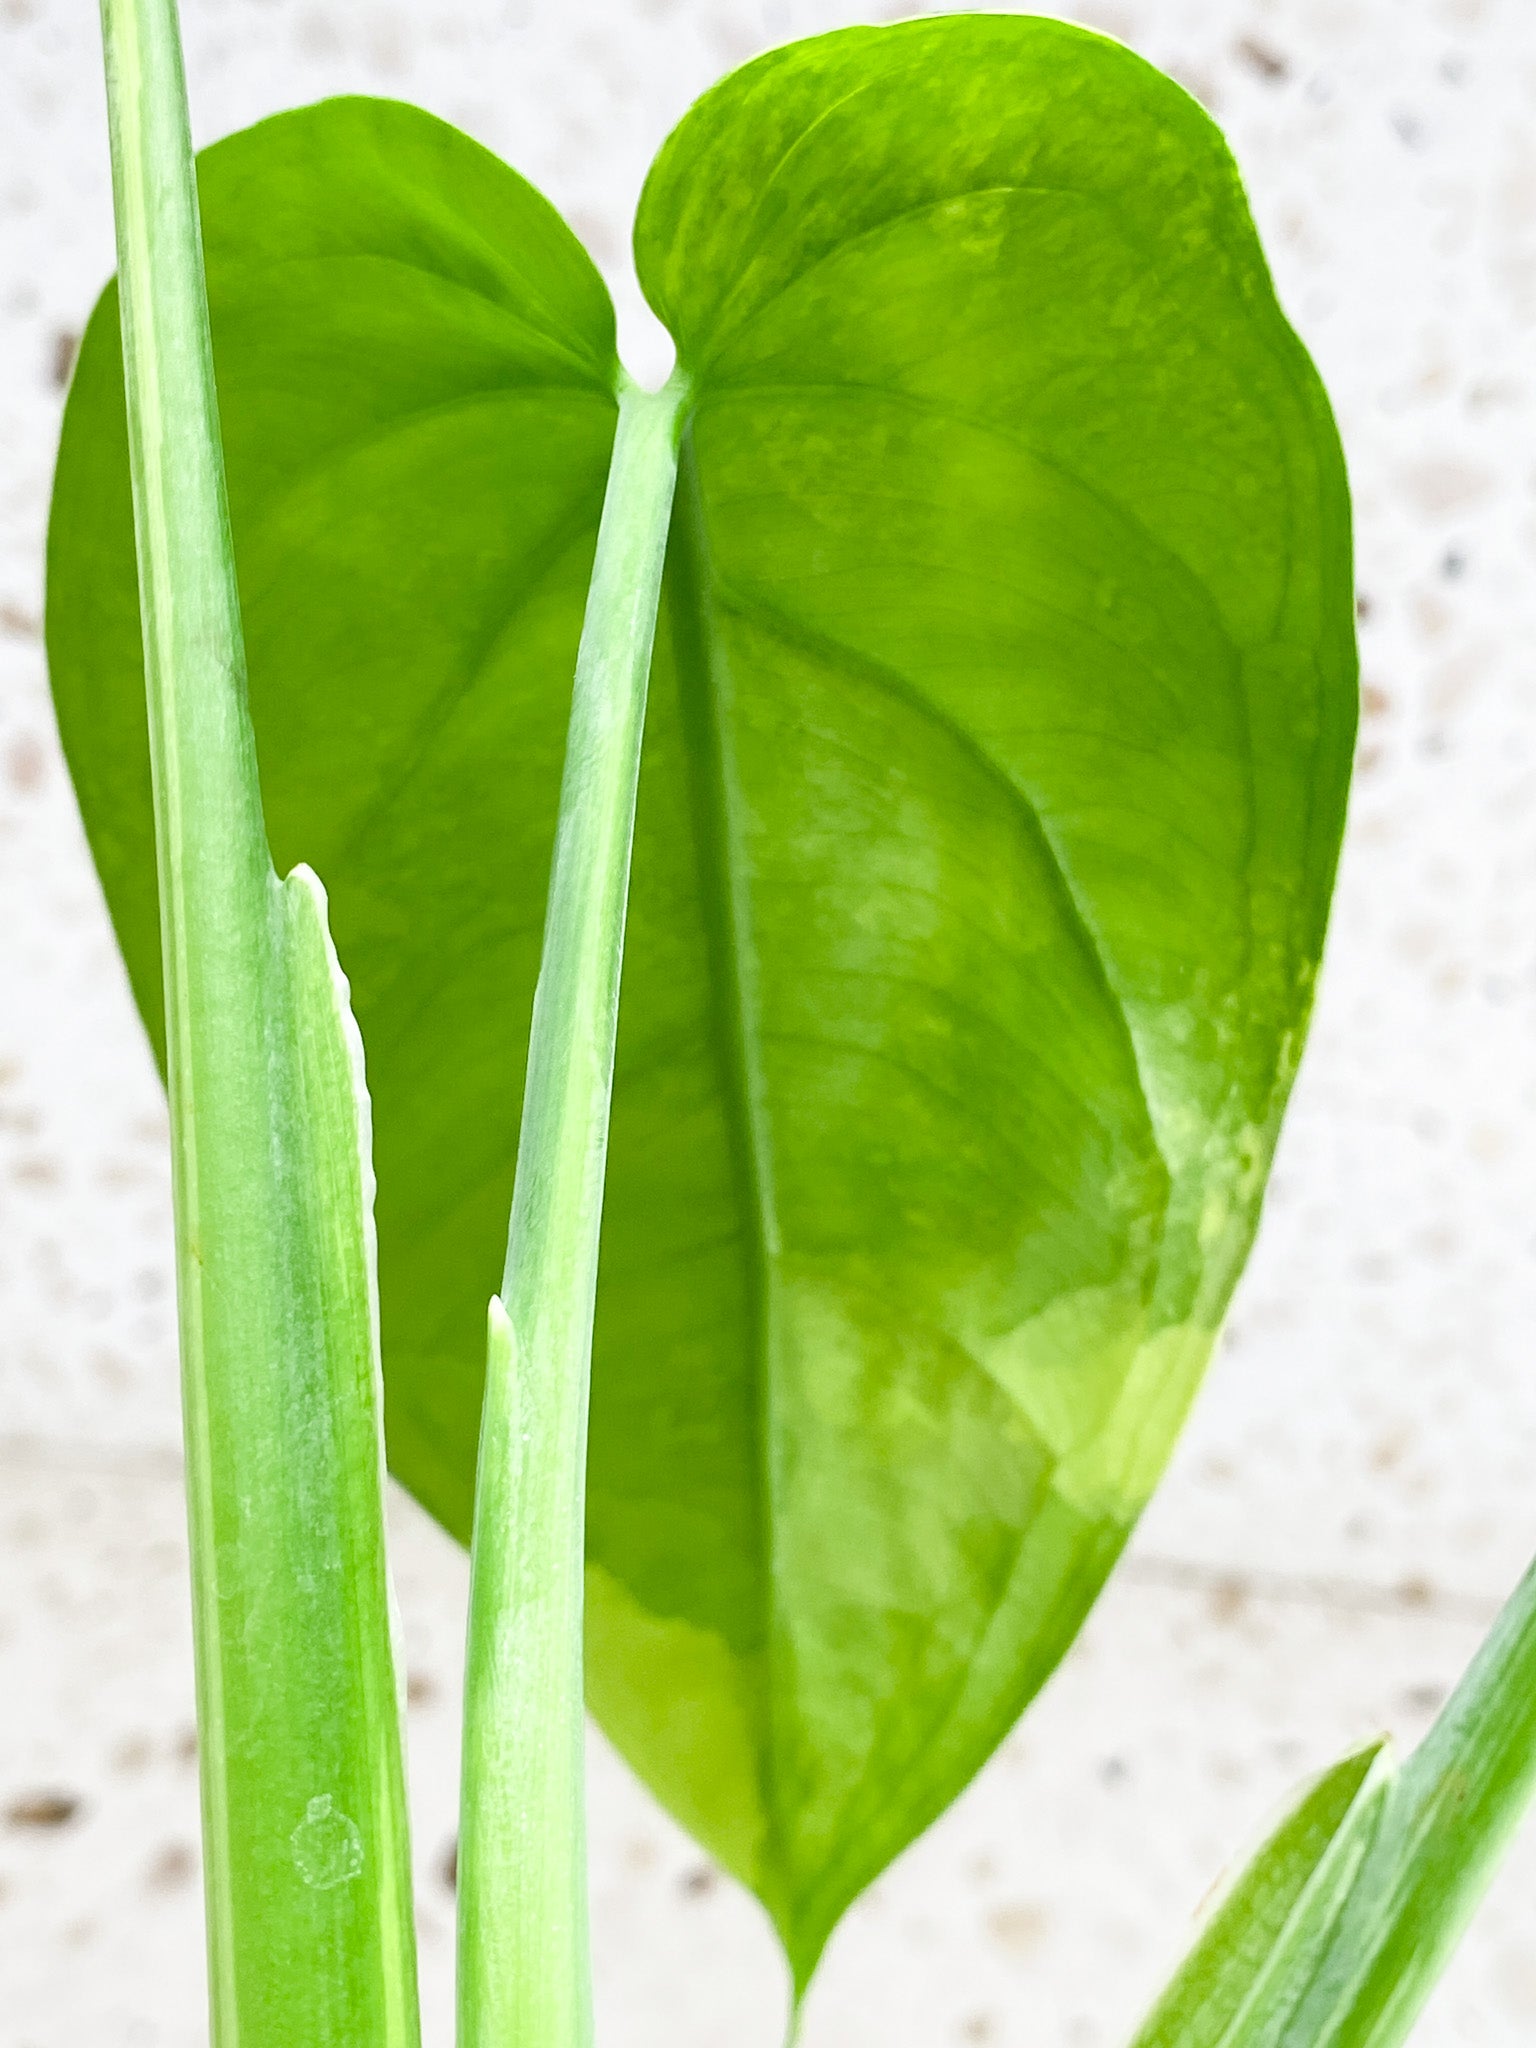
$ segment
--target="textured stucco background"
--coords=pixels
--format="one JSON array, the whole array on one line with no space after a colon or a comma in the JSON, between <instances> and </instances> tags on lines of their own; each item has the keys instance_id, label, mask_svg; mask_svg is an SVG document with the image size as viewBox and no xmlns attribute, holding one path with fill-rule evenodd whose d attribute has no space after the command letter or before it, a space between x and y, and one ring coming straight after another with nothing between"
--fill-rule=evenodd
<instances>
[{"instance_id":1,"label":"textured stucco background","mask_svg":"<svg viewBox=\"0 0 1536 2048\"><path fill-rule=\"evenodd\" d=\"M1360 770L1319 1014L1256 1255L1194 1425L1124 1567L1057 1682L977 1785L849 1918L812 1997L804 2048L1112 2048L1177 1952L1202 1893L1300 1776L1382 1725L1415 1739L1536 1544L1536 194L1536 9L1531 0L1100 0L1072 10L1173 70L1227 125L1288 307L1333 389L1356 482L1365 699ZM111 262L95 11L88 0L0 0L0 2045L15 2048L187 2048L205 2038L163 1107L90 871L48 707L38 630L46 492L72 341ZM732 63L794 34L912 11L803 0L183 0L199 138L338 89L410 96L469 129L551 193L610 273L636 371L660 368L666 348L638 304L625 255L631 201L651 152L690 98ZM591 1822L601 2035L608 2048L774 2047L783 2003L775 1956L753 1906L716 1875L594 1740ZM463 1559L403 1500L395 1524L407 1644L428 2038L449 2040L454 1745ZM1527 2043L1536 2029L1536 1830L1527 1832L1419 2032L1424 2048Z\"/></svg>"}]
</instances>

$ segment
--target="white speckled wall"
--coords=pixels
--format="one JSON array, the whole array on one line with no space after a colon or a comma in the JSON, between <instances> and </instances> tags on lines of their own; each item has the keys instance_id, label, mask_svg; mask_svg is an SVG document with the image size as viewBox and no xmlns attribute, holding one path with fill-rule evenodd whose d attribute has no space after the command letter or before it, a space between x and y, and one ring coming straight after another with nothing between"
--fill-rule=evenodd
<instances>
[{"instance_id":1,"label":"white speckled wall","mask_svg":"<svg viewBox=\"0 0 1536 2048\"><path fill-rule=\"evenodd\" d=\"M1365 698L1359 778L1318 1019L1253 1266L1186 1442L1127 1562L1066 1668L978 1785L850 1917L812 1997L804 2048L1115 2048L1172 1956L1207 1885L1298 1777L1381 1725L1416 1738L1536 1543L1536 189L1536 9L1531 0L1102 0L1074 11L1172 69L1227 125L1287 304L1333 389L1356 482ZM186 2048L205 2039L163 1104L120 973L57 749L38 638L47 487L71 343L111 262L95 11L88 0L0 0L0 2043L15 2048ZM414 97L501 151L560 204L614 281L634 369L655 370L666 348L638 304L624 252L633 193L665 129L717 72L790 35L913 11L773 0L183 0L199 137L339 89ZM604 2048L776 2048L783 1993L756 1910L714 1874L594 1740L591 1833ZM463 1561L408 1503L398 1502L429 2040L449 2042L454 1739ZM1536 2029L1536 1832L1528 1831L1418 2035L1423 2048L1514 2048Z\"/></svg>"}]
</instances>

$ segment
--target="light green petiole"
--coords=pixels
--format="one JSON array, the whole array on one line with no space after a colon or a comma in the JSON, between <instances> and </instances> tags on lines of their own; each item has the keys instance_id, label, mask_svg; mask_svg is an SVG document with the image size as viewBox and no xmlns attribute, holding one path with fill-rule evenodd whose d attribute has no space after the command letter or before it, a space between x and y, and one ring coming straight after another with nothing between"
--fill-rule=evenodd
<instances>
[{"instance_id":1,"label":"light green petiole","mask_svg":"<svg viewBox=\"0 0 1536 2048\"><path fill-rule=\"evenodd\" d=\"M305 869L279 882L265 840L227 515L192 156L174 0L103 0L126 386L160 882L214 2046L229 2048L415 2048L418 2025L401 1739L386 1582L369 1126L358 1038L327 931L323 892Z\"/></svg>"},{"instance_id":2,"label":"light green petiole","mask_svg":"<svg viewBox=\"0 0 1536 2048\"><path fill-rule=\"evenodd\" d=\"M492 1303L474 1518L459 1868L459 2040L462 2048L584 2048L591 2035L583 1783L582 1571L588 1383L623 937L646 692L687 387L679 374L658 394L625 384L577 665L539 980L536 994L502 1297Z\"/></svg>"}]
</instances>

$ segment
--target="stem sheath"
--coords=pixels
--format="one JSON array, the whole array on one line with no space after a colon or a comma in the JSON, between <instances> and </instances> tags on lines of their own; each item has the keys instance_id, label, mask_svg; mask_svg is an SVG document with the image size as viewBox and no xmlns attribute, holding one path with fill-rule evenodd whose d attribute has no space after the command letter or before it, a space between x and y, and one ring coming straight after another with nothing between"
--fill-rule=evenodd
<instances>
[{"instance_id":1,"label":"stem sheath","mask_svg":"<svg viewBox=\"0 0 1536 2048\"><path fill-rule=\"evenodd\" d=\"M592 1330L627 893L646 695L687 386L679 375L657 394L625 383L575 678L539 980L535 999L503 1294L492 1305L474 1520L459 1871L459 2037L461 2048L585 2048L591 2037L583 1776L582 1590L586 1438Z\"/></svg>"},{"instance_id":2,"label":"stem sheath","mask_svg":"<svg viewBox=\"0 0 1536 2048\"><path fill-rule=\"evenodd\" d=\"M101 0L119 254L121 314L160 890L214 2048L415 2048L418 2026L401 1740L385 1573L379 1388L367 1104L358 1041L326 928L323 892L305 871L279 882L267 850L250 717L213 371L195 180L175 0Z\"/></svg>"}]
</instances>

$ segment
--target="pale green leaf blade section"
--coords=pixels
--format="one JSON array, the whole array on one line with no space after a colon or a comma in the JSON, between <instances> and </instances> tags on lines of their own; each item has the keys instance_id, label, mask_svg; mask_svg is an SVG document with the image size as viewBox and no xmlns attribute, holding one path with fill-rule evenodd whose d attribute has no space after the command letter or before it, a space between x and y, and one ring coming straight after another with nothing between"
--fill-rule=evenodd
<instances>
[{"instance_id":1,"label":"pale green leaf blade section","mask_svg":"<svg viewBox=\"0 0 1536 2048\"><path fill-rule=\"evenodd\" d=\"M1124 49L1053 22L976 16L834 35L770 54L705 95L657 158L636 224L640 276L698 390L680 486L640 808L594 1387L589 1533L593 1699L611 1735L669 1802L771 1906L802 1983L846 1902L948 1802L1010 1725L1068 1644L1165 1462L1246 1250L1308 1013L1343 816L1356 696L1347 495L1336 435L1316 376L1277 306L1229 156L1199 107Z\"/></svg>"},{"instance_id":2,"label":"pale green leaf blade section","mask_svg":"<svg viewBox=\"0 0 1536 2048\"><path fill-rule=\"evenodd\" d=\"M1273 2048L1315 1970L1378 1829L1395 1768L1386 1747L1378 1743L1340 1762L1308 1790L1222 1897L1190 1953L1136 2037L1131 2048Z\"/></svg>"},{"instance_id":3,"label":"pale green leaf blade section","mask_svg":"<svg viewBox=\"0 0 1536 2048\"><path fill-rule=\"evenodd\" d=\"M414 2048L418 2027L399 1706L392 1654L382 1519L382 1443L367 1114L359 1045L312 876L279 883L268 858L246 701L241 626L230 548L180 50L173 0L107 0L103 5L154 796L154 822L164 966L210 1956L212 2038L219 2046L305 2040L323 2048Z\"/></svg>"}]
</instances>

